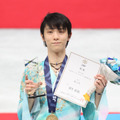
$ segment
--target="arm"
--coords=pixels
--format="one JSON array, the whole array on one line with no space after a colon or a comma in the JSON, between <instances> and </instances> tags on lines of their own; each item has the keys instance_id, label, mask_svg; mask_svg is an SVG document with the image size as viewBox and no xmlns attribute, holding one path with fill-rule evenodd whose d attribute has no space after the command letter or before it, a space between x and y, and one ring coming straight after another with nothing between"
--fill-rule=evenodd
<instances>
[{"instance_id":1,"label":"arm","mask_svg":"<svg viewBox=\"0 0 120 120\"><path fill-rule=\"evenodd\" d=\"M96 89L95 96L95 103L97 109L103 92L105 87L106 87L107 83L107 82L106 78L102 75L99 74L95 76L95 79L97 79L95 82Z\"/></svg>"},{"instance_id":2,"label":"arm","mask_svg":"<svg viewBox=\"0 0 120 120\"><path fill-rule=\"evenodd\" d=\"M100 103L101 95L100 94L95 92L95 104L97 109L99 104Z\"/></svg>"},{"instance_id":3,"label":"arm","mask_svg":"<svg viewBox=\"0 0 120 120\"><path fill-rule=\"evenodd\" d=\"M96 74L95 79L99 79L95 81L96 90L97 91L93 93L90 98L90 103L89 101L86 107L87 108L82 108L83 112L83 117L84 115L85 120L106 120L106 119L108 112L108 107L106 93L105 87L107 83L106 80L107 79L103 79L104 77L105 76L97 75ZM98 95L98 93L103 93L100 95ZM104 83L101 82L104 81Z\"/></svg>"},{"instance_id":4,"label":"arm","mask_svg":"<svg viewBox=\"0 0 120 120\"><path fill-rule=\"evenodd\" d=\"M33 95L37 88L39 88L40 85L42 85L42 82L35 83L31 80L28 80L28 75L26 75L25 78L25 90L28 96L29 94L30 96ZM29 111L31 111L33 106L34 102L35 99L29 99L28 97Z\"/></svg>"},{"instance_id":5,"label":"arm","mask_svg":"<svg viewBox=\"0 0 120 120\"><path fill-rule=\"evenodd\" d=\"M25 120L26 119L31 120L31 116L29 110L28 101L28 97L25 91L25 74L27 74L28 70L28 68L26 68L24 73L23 76L20 86L20 98L18 106L18 112L17 110L19 120Z\"/></svg>"},{"instance_id":6,"label":"arm","mask_svg":"<svg viewBox=\"0 0 120 120\"><path fill-rule=\"evenodd\" d=\"M34 82L32 80L28 80L28 78L26 78L26 73L30 79L32 79L32 75L29 73L31 73L28 68L26 68L24 73L23 76L20 87L20 98L18 108L18 116L19 120L24 120L28 119L26 120L31 120L31 118L35 117L36 113L40 110L40 107L39 98L33 99L30 100L28 97L28 91L30 90L30 91L32 95L32 92L28 87L29 85L26 87L26 81L28 82L32 82L30 81Z\"/></svg>"},{"instance_id":7,"label":"arm","mask_svg":"<svg viewBox=\"0 0 120 120\"><path fill-rule=\"evenodd\" d=\"M31 111L34 104L34 98L30 99L28 98L29 110L30 111Z\"/></svg>"}]
</instances>

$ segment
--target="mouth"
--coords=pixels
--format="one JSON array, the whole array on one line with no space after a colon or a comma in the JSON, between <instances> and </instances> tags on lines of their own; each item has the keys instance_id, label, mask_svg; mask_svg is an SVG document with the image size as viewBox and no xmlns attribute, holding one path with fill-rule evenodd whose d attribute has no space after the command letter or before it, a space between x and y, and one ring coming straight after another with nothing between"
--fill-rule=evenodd
<instances>
[{"instance_id":1,"label":"mouth","mask_svg":"<svg viewBox=\"0 0 120 120\"><path fill-rule=\"evenodd\" d=\"M60 42L56 42L52 43L54 45L58 45L62 43Z\"/></svg>"}]
</instances>

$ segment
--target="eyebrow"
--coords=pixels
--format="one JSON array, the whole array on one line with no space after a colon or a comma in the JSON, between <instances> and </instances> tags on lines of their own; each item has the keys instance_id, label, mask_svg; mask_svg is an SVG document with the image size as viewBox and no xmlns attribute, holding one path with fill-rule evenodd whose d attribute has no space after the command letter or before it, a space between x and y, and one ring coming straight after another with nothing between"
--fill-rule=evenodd
<instances>
[{"instance_id":1,"label":"eyebrow","mask_svg":"<svg viewBox=\"0 0 120 120\"><path fill-rule=\"evenodd\" d=\"M51 30L55 29L60 30L66 30L66 28L52 28L48 27L50 28L44 28L47 30Z\"/></svg>"},{"instance_id":2,"label":"eyebrow","mask_svg":"<svg viewBox=\"0 0 120 120\"><path fill-rule=\"evenodd\" d=\"M47 30L51 30L53 28L44 28Z\"/></svg>"},{"instance_id":3,"label":"eyebrow","mask_svg":"<svg viewBox=\"0 0 120 120\"><path fill-rule=\"evenodd\" d=\"M51 29L55 29L62 30L63 29L64 30L68 28L62 26L62 25L58 27L56 26L52 26L46 25L45 29L47 30Z\"/></svg>"}]
</instances>

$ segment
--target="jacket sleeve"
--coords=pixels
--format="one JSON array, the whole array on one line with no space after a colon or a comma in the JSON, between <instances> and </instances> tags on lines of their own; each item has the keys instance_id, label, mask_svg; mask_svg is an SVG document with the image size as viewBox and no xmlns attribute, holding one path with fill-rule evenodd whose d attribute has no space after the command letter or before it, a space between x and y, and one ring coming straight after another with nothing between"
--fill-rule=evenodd
<instances>
[{"instance_id":1,"label":"jacket sleeve","mask_svg":"<svg viewBox=\"0 0 120 120\"><path fill-rule=\"evenodd\" d=\"M30 113L29 109L28 100L28 96L25 92L25 75L28 75L28 77L31 81L32 77L33 72L32 74L31 71L28 69L30 68L26 68L24 73L23 76L20 87L20 98L18 106L18 112L17 110L19 120L35 120L35 119L37 115L40 110L40 105L39 98L35 98L34 104L32 109Z\"/></svg>"},{"instance_id":2,"label":"jacket sleeve","mask_svg":"<svg viewBox=\"0 0 120 120\"><path fill-rule=\"evenodd\" d=\"M95 99L95 94L94 92L91 96L90 103L89 101L87 105L86 108L82 108L83 112L83 117L84 115L85 120L106 120L106 118L108 114L108 105L107 101L106 90L104 90L103 94L102 94L100 102L98 107L96 110Z\"/></svg>"}]
</instances>

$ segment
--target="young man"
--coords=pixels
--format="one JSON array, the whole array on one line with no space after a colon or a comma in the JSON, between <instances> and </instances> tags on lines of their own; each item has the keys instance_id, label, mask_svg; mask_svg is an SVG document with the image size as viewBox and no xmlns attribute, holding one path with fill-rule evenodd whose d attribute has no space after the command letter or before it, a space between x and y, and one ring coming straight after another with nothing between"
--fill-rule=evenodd
<instances>
[{"instance_id":1,"label":"young man","mask_svg":"<svg viewBox=\"0 0 120 120\"><path fill-rule=\"evenodd\" d=\"M81 106L79 106L63 99L57 97L53 95L61 74L63 70L67 60L67 58L65 50L72 34L71 31L71 24L68 18L62 14L58 13L50 13L45 17L41 25L40 32L41 30L41 35L44 43L47 48L48 52L48 55L44 61L39 63L38 65L32 67L28 65L25 70L21 84L20 91L20 99L19 103L18 114L19 120L72 120L80 120L81 118ZM104 90L105 87L107 83L107 81L104 76L100 75L96 75L94 79L98 79L95 82L96 89L96 93L92 93L91 100L88 104L86 108L83 108L83 113L85 120L105 120L106 116L104 116L106 111L107 103L106 96ZM31 96L35 93L37 94L41 94L45 93L47 95L40 97L38 97L34 99L31 99L27 96Z\"/></svg>"}]
</instances>

